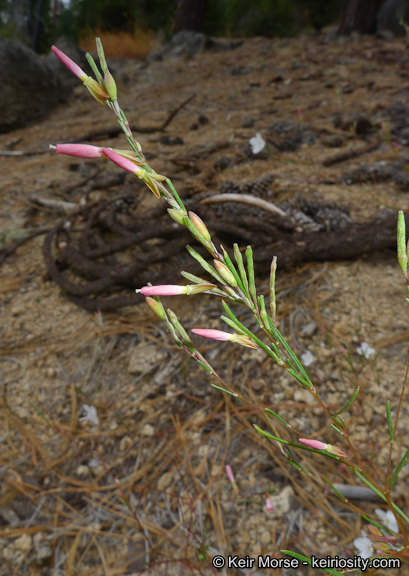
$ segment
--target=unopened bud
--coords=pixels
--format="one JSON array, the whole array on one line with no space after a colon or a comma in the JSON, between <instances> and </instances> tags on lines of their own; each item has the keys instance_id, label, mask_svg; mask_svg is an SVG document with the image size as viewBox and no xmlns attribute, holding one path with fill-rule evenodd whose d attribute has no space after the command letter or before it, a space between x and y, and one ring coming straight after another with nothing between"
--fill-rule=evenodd
<instances>
[{"instance_id":1,"label":"unopened bud","mask_svg":"<svg viewBox=\"0 0 409 576\"><path fill-rule=\"evenodd\" d=\"M99 57L101 68L105 74L107 68L107 64L105 58L104 52L101 40L98 36L96 39L97 52Z\"/></svg>"},{"instance_id":2,"label":"unopened bud","mask_svg":"<svg viewBox=\"0 0 409 576\"><path fill-rule=\"evenodd\" d=\"M146 302L151 309L161 320L165 320L166 318L166 314L162 305L162 304L153 298L149 297L145 297Z\"/></svg>"},{"instance_id":3,"label":"unopened bud","mask_svg":"<svg viewBox=\"0 0 409 576\"><path fill-rule=\"evenodd\" d=\"M397 231L397 244L398 262L405 278L407 278L408 259L407 252L406 241L405 218L404 213L401 209L398 214Z\"/></svg>"},{"instance_id":4,"label":"unopened bud","mask_svg":"<svg viewBox=\"0 0 409 576\"><path fill-rule=\"evenodd\" d=\"M171 218L176 222L181 225L185 225L185 218L186 218L183 213L179 210L175 209L169 209L167 210Z\"/></svg>"},{"instance_id":5,"label":"unopened bud","mask_svg":"<svg viewBox=\"0 0 409 576\"><path fill-rule=\"evenodd\" d=\"M209 241L211 240L211 236L206 226L199 216L194 213L195 212L189 211L188 214L191 221L199 233L205 240Z\"/></svg>"},{"instance_id":6,"label":"unopened bud","mask_svg":"<svg viewBox=\"0 0 409 576\"><path fill-rule=\"evenodd\" d=\"M105 72L104 78L104 82L105 88L110 97L113 101L117 100L117 89L115 81L112 75L108 69Z\"/></svg>"},{"instance_id":7,"label":"unopened bud","mask_svg":"<svg viewBox=\"0 0 409 576\"><path fill-rule=\"evenodd\" d=\"M230 286L235 287L237 286L237 282L234 276L227 266L221 262L217 260L214 260L214 265L216 269L219 274Z\"/></svg>"}]
</instances>

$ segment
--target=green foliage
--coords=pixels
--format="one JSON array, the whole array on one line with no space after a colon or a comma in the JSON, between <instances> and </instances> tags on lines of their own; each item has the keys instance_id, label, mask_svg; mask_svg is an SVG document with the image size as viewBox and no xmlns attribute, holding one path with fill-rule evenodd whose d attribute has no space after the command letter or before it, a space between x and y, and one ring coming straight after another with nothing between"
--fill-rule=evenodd
<instances>
[{"instance_id":1,"label":"green foliage","mask_svg":"<svg viewBox=\"0 0 409 576\"><path fill-rule=\"evenodd\" d=\"M255 36L292 36L307 28L312 28L319 30L324 26L335 22L339 16L342 5L342 0L297 0L236 0L209 0L206 18L205 31L210 34L215 34L250 37Z\"/></svg>"}]
</instances>

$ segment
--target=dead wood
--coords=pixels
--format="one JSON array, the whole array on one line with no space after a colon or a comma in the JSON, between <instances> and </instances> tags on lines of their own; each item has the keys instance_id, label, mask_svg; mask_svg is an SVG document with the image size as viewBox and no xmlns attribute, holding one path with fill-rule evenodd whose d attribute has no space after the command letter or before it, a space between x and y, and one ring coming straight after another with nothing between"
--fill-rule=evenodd
<instances>
[{"instance_id":1,"label":"dead wood","mask_svg":"<svg viewBox=\"0 0 409 576\"><path fill-rule=\"evenodd\" d=\"M148 214L140 215L137 211L137 201L133 195L109 201L102 201L83 207L60 222L47 234L44 244L44 258L50 277L59 285L70 300L90 310L118 308L141 301L141 296L134 293L134 289L149 283L177 283L180 267L178 257L192 240L186 229L169 220L166 213L166 206L161 205ZM353 258L375 251L393 248L396 243L396 214L392 212L381 213L371 222L350 224L341 228L325 232L296 228L293 221L277 212L265 212L263 217L249 214L247 209L233 214L214 211L213 204L201 204L199 199L191 199L188 207L202 216L213 236L215 243L230 246L234 243L253 246L259 274L267 275L272 257L277 256L280 269L296 264L314 261L329 261ZM193 261L184 269L197 274L202 272ZM203 257L209 256L204 250Z\"/></svg>"},{"instance_id":2,"label":"dead wood","mask_svg":"<svg viewBox=\"0 0 409 576\"><path fill-rule=\"evenodd\" d=\"M381 139L376 139L370 143L365 146L344 151L328 157L323 160L323 165L327 167L358 157L373 151L381 144Z\"/></svg>"}]
</instances>

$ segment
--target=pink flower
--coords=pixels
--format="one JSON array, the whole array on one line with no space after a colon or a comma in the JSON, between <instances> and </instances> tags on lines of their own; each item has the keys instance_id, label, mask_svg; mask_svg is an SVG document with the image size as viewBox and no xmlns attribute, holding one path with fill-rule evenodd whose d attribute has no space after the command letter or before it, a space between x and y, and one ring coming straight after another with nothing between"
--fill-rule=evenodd
<instances>
[{"instance_id":1,"label":"pink flower","mask_svg":"<svg viewBox=\"0 0 409 576\"><path fill-rule=\"evenodd\" d=\"M317 440L309 439L299 438L299 441L303 444L311 448L319 450L323 450L334 455L339 457L348 458L348 455L339 448L335 446L330 445Z\"/></svg>"},{"instance_id":2,"label":"pink flower","mask_svg":"<svg viewBox=\"0 0 409 576\"><path fill-rule=\"evenodd\" d=\"M267 493L265 494L266 500L265 504L266 508L266 510L269 514L270 513L274 511L274 509L273 505L269 497L269 494Z\"/></svg>"},{"instance_id":3,"label":"pink flower","mask_svg":"<svg viewBox=\"0 0 409 576\"><path fill-rule=\"evenodd\" d=\"M192 332L197 335L207 338L220 341L228 341L232 339L233 334L218 330L212 329L193 329Z\"/></svg>"},{"instance_id":4,"label":"pink flower","mask_svg":"<svg viewBox=\"0 0 409 576\"><path fill-rule=\"evenodd\" d=\"M230 466L228 465L225 466L226 473L232 485L234 491L238 496L239 494L239 492L237 484L232 470Z\"/></svg>"},{"instance_id":5,"label":"pink flower","mask_svg":"<svg viewBox=\"0 0 409 576\"><path fill-rule=\"evenodd\" d=\"M102 156L102 149L99 147L83 144L57 144L55 147L56 152L60 154L64 154L77 157L86 158L98 158Z\"/></svg>"},{"instance_id":6,"label":"pink flower","mask_svg":"<svg viewBox=\"0 0 409 576\"><path fill-rule=\"evenodd\" d=\"M171 296L185 294L186 292L186 286L172 285L164 285L160 286L145 286L138 291L145 296Z\"/></svg>"},{"instance_id":7,"label":"pink flower","mask_svg":"<svg viewBox=\"0 0 409 576\"><path fill-rule=\"evenodd\" d=\"M228 478L232 483L235 482L235 478L231 467L229 466L231 465L226 465L225 468L226 473Z\"/></svg>"},{"instance_id":8,"label":"pink flower","mask_svg":"<svg viewBox=\"0 0 409 576\"><path fill-rule=\"evenodd\" d=\"M71 59L55 46L52 46L52 51L59 59L70 71L84 82L87 78L87 74L73 61Z\"/></svg>"},{"instance_id":9,"label":"pink flower","mask_svg":"<svg viewBox=\"0 0 409 576\"><path fill-rule=\"evenodd\" d=\"M108 158L119 166L125 170L134 174L135 175L139 176L142 170L137 166L130 160L122 156L113 150L109 148L102 148L102 153Z\"/></svg>"},{"instance_id":10,"label":"pink flower","mask_svg":"<svg viewBox=\"0 0 409 576\"><path fill-rule=\"evenodd\" d=\"M192 329L192 332L197 335L207 338L219 341L230 341L234 343L237 343L243 346L255 349L259 348L248 336L239 334L229 333L223 331L211 329Z\"/></svg>"},{"instance_id":11,"label":"pink flower","mask_svg":"<svg viewBox=\"0 0 409 576\"><path fill-rule=\"evenodd\" d=\"M196 284L194 285L188 285L184 286L174 285L147 286L135 291L141 293L145 296L172 296L185 294L186 295L191 295L200 293L206 291L210 290L216 286L212 284Z\"/></svg>"},{"instance_id":12,"label":"pink flower","mask_svg":"<svg viewBox=\"0 0 409 576\"><path fill-rule=\"evenodd\" d=\"M303 444L314 449L321 450L326 450L328 445L328 444L322 442L317 440L309 439L299 438L299 441Z\"/></svg>"}]
</instances>

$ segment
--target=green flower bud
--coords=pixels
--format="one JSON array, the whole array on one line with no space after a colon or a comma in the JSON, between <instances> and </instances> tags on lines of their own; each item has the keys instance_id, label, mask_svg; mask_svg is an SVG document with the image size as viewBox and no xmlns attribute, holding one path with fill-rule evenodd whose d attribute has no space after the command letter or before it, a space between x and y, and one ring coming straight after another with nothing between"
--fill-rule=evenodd
<instances>
[{"instance_id":1,"label":"green flower bud","mask_svg":"<svg viewBox=\"0 0 409 576\"><path fill-rule=\"evenodd\" d=\"M111 99L113 101L117 100L117 89L115 81L112 75L108 69L105 72L104 78L104 82L105 88Z\"/></svg>"},{"instance_id":2,"label":"green flower bud","mask_svg":"<svg viewBox=\"0 0 409 576\"><path fill-rule=\"evenodd\" d=\"M408 279L407 273L408 263L408 258L406 248L406 239L405 220L404 213L401 209L398 214L397 231L397 242L398 262L400 266L405 279Z\"/></svg>"},{"instance_id":3,"label":"green flower bud","mask_svg":"<svg viewBox=\"0 0 409 576\"><path fill-rule=\"evenodd\" d=\"M214 260L214 264L215 268L220 276L222 277L224 281L228 283L230 286L235 287L237 286L237 282L234 276L227 266L221 262L217 260Z\"/></svg>"}]
</instances>

